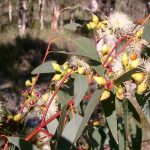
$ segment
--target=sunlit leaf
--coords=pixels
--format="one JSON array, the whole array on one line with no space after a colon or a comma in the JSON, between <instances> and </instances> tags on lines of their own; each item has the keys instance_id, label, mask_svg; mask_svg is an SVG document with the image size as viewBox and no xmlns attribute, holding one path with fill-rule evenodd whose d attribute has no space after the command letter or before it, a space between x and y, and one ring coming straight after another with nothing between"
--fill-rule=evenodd
<instances>
[{"instance_id":1,"label":"sunlit leaf","mask_svg":"<svg viewBox=\"0 0 150 150\"><path fill-rule=\"evenodd\" d=\"M102 105L105 115L108 125L109 128L111 132L113 137L118 144L117 129L117 121L116 112L115 101L115 97L112 93L111 96L106 100L101 102L102 104Z\"/></svg>"},{"instance_id":2,"label":"sunlit leaf","mask_svg":"<svg viewBox=\"0 0 150 150\"><path fill-rule=\"evenodd\" d=\"M55 72L52 65L53 64L51 63L55 61L47 61L49 62L45 62L45 63L40 65L31 72L31 74L35 74L44 73L54 73Z\"/></svg>"},{"instance_id":3,"label":"sunlit leaf","mask_svg":"<svg viewBox=\"0 0 150 150\"><path fill-rule=\"evenodd\" d=\"M150 37L149 33L150 29L150 20L148 23L144 25L144 29L143 38L147 40L149 43L150 41Z\"/></svg>"},{"instance_id":4,"label":"sunlit leaf","mask_svg":"<svg viewBox=\"0 0 150 150\"><path fill-rule=\"evenodd\" d=\"M136 68L134 69L133 69L125 73L119 77L113 82L116 84L120 84L131 79L132 74L133 74L139 71L141 69Z\"/></svg>"},{"instance_id":5,"label":"sunlit leaf","mask_svg":"<svg viewBox=\"0 0 150 150\"><path fill-rule=\"evenodd\" d=\"M75 143L81 135L85 127L93 112L95 108L99 101L100 96L103 90L103 89L99 90L96 90L90 99L85 111L85 114L80 126L74 141Z\"/></svg>"},{"instance_id":6,"label":"sunlit leaf","mask_svg":"<svg viewBox=\"0 0 150 150\"><path fill-rule=\"evenodd\" d=\"M78 27L81 27L81 25L77 23L70 23L63 26L64 30L65 29L74 31L77 30Z\"/></svg>"},{"instance_id":7,"label":"sunlit leaf","mask_svg":"<svg viewBox=\"0 0 150 150\"><path fill-rule=\"evenodd\" d=\"M47 128L50 133L54 135L58 126L58 121L59 120L55 119L47 125Z\"/></svg>"},{"instance_id":8,"label":"sunlit leaf","mask_svg":"<svg viewBox=\"0 0 150 150\"><path fill-rule=\"evenodd\" d=\"M77 114L74 114L73 118L68 122L63 131L62 136L64 138L70 142L70 143L74 143L73 142L79 129L81 123L83 119L83 117Z\"/></svg>"},{"instance_id":9,"label":"sunlit leaf","mask_svg":"<svg viewBox=\"0 0 150 150\"><path fill-rule=\"evenodd\" d=\"M28 150L26 149L31 150L38 150L38 148L34 145L30 143L25 141L22 139L18 137L7 137L10 144L11 143L15 145L15 146L19 148L19 150Z\"/></svg>"},{"instance_id":10,"label":"sunlit leaf","mask_svg":"<svg viewBox=\"0 0 150 150\"><path fill-rule=\"evenodd\" d=\"M87 78L83 75L77 74L75 78L74 85L74 100L75 106L76 106L80 103L86 92L88 88L88 82Z\"/></svg>"}]
</instances>

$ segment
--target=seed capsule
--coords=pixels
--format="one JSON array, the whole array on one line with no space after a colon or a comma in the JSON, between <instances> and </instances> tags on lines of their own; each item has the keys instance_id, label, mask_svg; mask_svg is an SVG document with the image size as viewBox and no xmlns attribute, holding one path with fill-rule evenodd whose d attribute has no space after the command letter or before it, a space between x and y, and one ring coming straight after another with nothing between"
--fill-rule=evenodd
<instances>
[{"instance_id":1,"label":"seed capsule","mask_svg":"<svg viewBox=\"0 0 150 150\"><path fill-rule=\"evenodd\" d=\"M61 72L62 71L60 65L56 63L52 63L52 65L55 71Z\"/></svg>"}]
</instances>

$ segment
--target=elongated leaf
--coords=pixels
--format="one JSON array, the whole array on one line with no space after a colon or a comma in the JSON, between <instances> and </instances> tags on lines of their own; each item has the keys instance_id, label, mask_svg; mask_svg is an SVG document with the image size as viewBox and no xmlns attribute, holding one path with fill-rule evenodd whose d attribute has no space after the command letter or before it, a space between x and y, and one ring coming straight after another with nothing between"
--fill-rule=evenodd
<instances>
[{"instance_id":1,"label":"elongated leaf","mask_svg":"<svg viewBox=\"0 0 150 150\"><path fill-rule=\"evenodd\" d=\"M109 128L111 132L114 139L115 139L116 143L118 143L117 132L117 121L116 114L115 101L115 97L112 93L111 95L108 99L101 102L102 104L102 105L105 115L108 125Z\"/></svg>"},{"instance_id":2,"label":"elongated leaf","mask_svg":"<svg viewBox=\"0 0 150 150\"><path fill-rule=\"evenodd\" d=\"M73 142L79 129L81 123L83 119L83 117L77 114L76 113L73 117L68 123L65 127L62 134L62 137L69 141L70 143L74 143Z\"/></svg>"},{"instance_id":3,"label":"elongated leaf","mask_svg":"<svg viewBox=\"0 0 150 150\"><path fill-rule=\"evenodd\" d=\"M81 27L81 25L77 23L70 23L63 26L64 30L65 29L74 31L77 30L78 27Z\"/></svg>"},{"instance_id":4,"label":"elongated leaf","mask_svg":"<svg viewBox=\"0 0 150 150\"><path fill-rule=\"evenodd\" d=\"M7 137L10 144L11 143L15 145L15 146L19 148L19 150L38 150L38 148L34 145L30 143L25 141L22 139L18 137Z\"/></svg>"},{"instance_id":5,"label":"elongated leaf","mask_svg":"<svg viewBox=\"0 0 150 150\"><path fill-rule=\"evenodd\" d=\"M141 114L144 118L144 115L150 125L150 93L149 91L146 95L145 93L141 95L136 94L135 97L136 95L136 99L139 105L140 105L139 110L142 111L143 114ZM140 110L141 109L143 110Z\"/></svg>"},{"instance_id":6,"label":"elongated leaf","mask_svg":"<svg viewBox=\"0 0 150 150\"><path fill-rule=\"evenodd\" d=\"M88 82L87 78L83 75L77 74L75 78L74 85L74 98L75 106L76 106L80 103L84 96L88 88Z\"/></svg>"},{"instance_id":7,"label":"elongated leaf","mask_svg":"<svg viewBox=\"0 0 150 150\"><path fill-rule=\"evenodd\" d=\"M142 134L141 124L141 120L139 115L134 107L136 107L132 105L130 101L128 101L129 114L128 117L129 115L129 120L131 135L132 144L132 148L137 150L141 150Z\"/></svg>"},{"instance_id":8,"label":"elongated leaf","mask_svg":"<svg viewBox=\"0 0 150 150\"><path fill-rule=\"evenodd\" d=\"M76 136L74 142L75 143L81 135L85 127L93 112L95 108L99 101L100 96L103 90L103 89L99 90L96 90L89 101L89 102L86 108L85 114L80 126Z\"/></svg>"},{"instance_id":9,"label":"elongated leaf","mask_svg":"<svg viewBox=\"0 0 150 150\"><path fill-rule=\"evenodd\" d=\"M120 84L131 79L132 74L133 74L139 71L141 69L136 68L134 69L133 69L129 71L122 75L113 82L116 84Z\"/></svg>"},{"instance_id":10,"label":"elongated leaf","mask_svg":"<svg viewBox=\"0 0 150 150\"><path fill-rule=\"evenodd\" d=\"M35 74L44 73L54 73L55 72L52 65L53 64L51 63L55 61L47 61L49 62L45 62L45 63L40 65L31 72L31 74Z\"/></svg>"},{"instance_id":11,"label":"elongated leaf","mask_svg":"<svg viewBox=\"0 0 150 150\"><path fill-rule=\"evenodd\" d=\"M147 40L149 42L150 42L150 38L149 34L150 28L150 20L146 25L145 23L144 29L143 38Z\"/></svg>"},{"instance_id":12,"label":"elongated leaf","mask_svg":"<svg viewBox=\"0 0 150 150\"><path fill-rule=\"evenodd\" d=\"M85 37L80 37L73 40L73 41L76 47L76 52L77 54L81 54L82 55L98 61L99 61L96 49L96 47L92 42L92 41Z\"/></svg>"},{"instance_id":13,"label":"elongated leaf","mask_svg":"<svg viewBox=\"0 0 150 150\"><path fill-rule=\"evenodd\" d=\"M47 125L47 127L48 131L54 135L58 126L58 121L59 120L55 119Z\"/></svg>"},{"instance_id":14,"label":"elongated leaf","mask_svg":"<svg viewBox=\"0 0 150 150\"><path fill-rule=\"evenodd\" d=\"M63 130L64 124L64 120L66 116L67 111L67 107L68 105L67 104L63 106L61 115L59 120L59 124L57 130L57 137L58 139L61 135Z\"/></svg>"}]
</instances>

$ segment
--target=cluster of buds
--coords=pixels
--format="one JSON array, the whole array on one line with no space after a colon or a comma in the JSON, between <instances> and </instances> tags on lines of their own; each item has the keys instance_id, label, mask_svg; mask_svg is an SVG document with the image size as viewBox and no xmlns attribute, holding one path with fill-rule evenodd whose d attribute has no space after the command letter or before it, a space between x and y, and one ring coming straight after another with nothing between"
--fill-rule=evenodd
<instances>
[{"instance_id":1,"label":"cluster of buds","mask_svg":"<svg viewBox=\"0 0 150 150\"><path fill-rule=\"evenodd\" d=\"M106 23L101 22L100 23L98 18L97 20L95 15L94 15L92 20L93 21L86 25L90 29L96 29L97 33L98 33L99 39L97 43L97 51L99 55L101 63L102 63L106 71L105 72L105 78L103 77L94 77L94 80L101 86L105 86L105 89L100 99L104 100L110 97L110 92L111 90L115 91L115 92L117 99L123 99L127 95L126 91L130 91L126 88L125 83L124 83L117 85L112 86L111 89L107 88L108 84L106 84L108 80L113 85L112 81L116 79L125 73L135 68L140 68L139 72L134 73L131 77L130 82L136 84L136 88L132 89L138 94L142 94L149 88L148 84L150 77L150 67L147 66L150 64L150 59L146 60L142 60L141 56L144 46L145 48L148 44L147 40L142 39L143 31L144 27L139 25L134 24L132 20L126 15L122 13L118 12L114 12L108 17L106 18L108 19L103 21ZM123 51L118 51L117 47L122 41L127 42L130 37L132 39L130 43L125 47ZM104 24L100 28L96 28L99 23ZM144 66L143 68L143 64L145 64Z\"/></svg>"},{"instance_id":2,"label":"cluster of buds","mask_svg":"<svg viewBox=\"0 0 150 150\"><path fill-rule=\"evenodd\" d=\"M107 26L108 21L106 20L100 22L99 18L95 15L93 13L92 18L91 22L90 22L87 24L86 25L88 30L90 30L97 29L97 30L101 28L101 29L105 28L106 24Z\"/></svg>"}]
</instances>

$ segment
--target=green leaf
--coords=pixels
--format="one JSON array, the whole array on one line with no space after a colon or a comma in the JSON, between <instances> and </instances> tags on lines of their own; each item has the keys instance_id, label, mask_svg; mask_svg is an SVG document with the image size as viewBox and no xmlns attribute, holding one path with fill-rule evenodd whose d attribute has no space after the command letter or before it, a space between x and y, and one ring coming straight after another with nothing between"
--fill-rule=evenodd
<instances>
[{"instance_id":1,"label":"green leaf","mask_svg":"<svg viewBox=\"0 0 150 150\"><path fill-rule=\"evenodd\" d=\"M99 101L100 96L103 90L103 89L99 90L96 90L90 99L85 111L85 114L80 126L76 136L74 142L75 143L81 135L85 127L93 112L95 108Z\"/></svg>"},{"instance_id":2,"label":"green leaf","mask_svg":"<svg viewBox=\"0 0 150 150\"><path fill-rule=\"evenodd\" d=\"M80 103L84 96L88 88L88 82L87 78L83 75L77 74L75 78L74 85L74 100L75 106L76 106Z\"/></svg>"},{"instance_id":3,"label":"green leaf","mask_svg":"<svg viewBox=\"0 0 150 150\"><path fill-rule=\"evenodd\" d=\"M47 128L50 133L54 135L58 126L58 121L59 120L55 119L47 125Z\"/></svg>"},{"instance_id":4,"label":"green leaf","mask_svg":"<svg viewBox=\"0 0 150 150\"><path fill-rule=\"evenodd\" d=\"M125 73L119 77L114 81L114 84L120 84L131 79L132 74L133 74L139 71L141 69L137 68L135 68Z\"/></svg>"},{"instance_id":5,"label":"green leaf","mask_svg":"<svg viewBox=\"0 0 150 150\"><path fill-rule=\"evenodd\" d=\"M81 25L77 23L70 23L65 25L64 24L63 28L69 30L76 31L78 27L81 27Z\"/></svg>"},{"instance_id":6,"label":"green leaf","mask_svg":"<svg viewBox=\"0 0 150 150\"><path fill-rule=\"evenodd\" d=\"M115 139L116 143L118 143L117 130L117 122L116 113L115 102L115 98L114 94L111 93L111 95L108 99L101 102L105 115L108 125L109 128L111 132L114 139Z\"/></svg>"},{"instance_id":7,"label":"green leaf","mask_svg":"<svg viewBox=\"0 0 150 150\"><path fill-rule=\"evenodd\" d=\"M131 133L132 149L141 150L142 136L141 121L140 117L138 113L134 107L136 107L132 105L130 101L128 101L129 116L128 120Z\"/></svg>"},{"instance_id":8,"label":"green leaf","mask_svg":"<svg viewBox=\"0 0 150 150\"><path fill-rule=\"evenodd\" d=\"M59 124L57 130L57 137L58 139L61 135L63 130L64 124L64 120L66 116L67 110L68 105L66 105L68 104L64 105L61 111L61 115L59 120Z\"/></svg>"},{"instance_id":9,"label":"green leaf","mask_svg":"<svg viewBox=\"0 0 150 150\"><path fill-rule=\"evenodd\" d=\"M147 40L149 43L150 41L150 37L149 33L150 29L150 20L146 25L145 23L144 29L143 38Z\"/></svg>"},{"instance_id":10,"label":"green leaf","mask_svg":"<svg viewBox=\"0 0 150 150\"><path fill-rule=\"evenodd\" d=\"M64 138L70 142L70 143L74 143L73 142L75 138L81 123L83 119L83 117L77 114L75 114L72 119L68 122L63 131L62 136Z\"/></svg>"},{"instance_id":11,"label":"green leaf","mask_svg":"<svg viewBox=\"0 0 150 150\"><path fill-rule=\"evenodd\" d=\"M22 139L18 137L7 137L10 144L11 143L15 145L15 146L19 148L19 150L28 150L26 149L31 150L38 150L38 148L34 145L30 143L25 141Z\"/></svg>"},{"instance_id":12,"label":"green leaf","mask_svg":"<svg viewBox=\"0 0 150 150\"><path fill-rule=\"evenodd\" d=\"M139 104L141 109L143 110L140 110L144 113L140 115L144 117L147 119L147 120L150 125L150 93L149 91L146 95L145 93L141 95L136 94L135 97L136 95L136 99L138 103Z\"/></svg>"},{"instance_id":13,"label":"green leaf","mask_svg":"<svg viewBox=\"0 0 150 150\"><path fill-rule=\"evenodd\" d=\"M55 73L54 69L53 68L52 63L55 61L47 61L49 62L45 62L45 63L40 65L31 72L31 74L35 74L44 73Z\"/></svg>"},{"instance_id":14,"label":"green leaf","mask_svg":"<svg viewBox=\"0 0 150 150\"><path fill-rule=\"evenodd\" d=\"M79 37L73 40L74 44L75 42L76 47L76 51L77 53L90 58L95 60L99 61L97 53L96 47L92 41L85 37Z\"/></svg>"}]
</instances>

